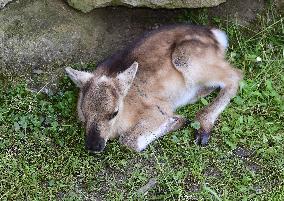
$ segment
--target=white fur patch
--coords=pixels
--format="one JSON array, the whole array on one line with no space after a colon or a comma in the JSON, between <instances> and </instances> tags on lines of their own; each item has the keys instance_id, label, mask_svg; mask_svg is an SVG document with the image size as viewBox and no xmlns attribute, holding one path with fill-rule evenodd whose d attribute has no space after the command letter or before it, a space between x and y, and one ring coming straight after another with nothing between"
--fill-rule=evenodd
<instances>
[{"instance_id":1,"label":"white fur patch","mask_svg":"<svg viewBox=\"0 0 284 201\"><path fill-rule=\"evenodd\" d=\"M104 82L108 81L108 78L104 75L102 75L98 80L98 82Z\"/></svg>"},{"instance_id":2,"label":"white fur patch","mask_svg":"<svg viewBox=\"0 0 284 201\"><path fill-rule=\"evenodd\" d=\"M224 88L225 86L226 85L222 82L211 81L209 82L208 82L206 86L213 87L217 87Z\"/></svg>"},{"instance_id":3,"label":"white fur patch","mask_svg":"<svg viewBox=\"0 0 284 201\"><path fill-rule=\"evenodd\" d=\"M137 150L140 151L144 150L147 146L149 144L160 136L161 136L161 132L162 131L158 130L154 132L153 132L148 135L144 135L140 136L137 140Z\"/></svg>"},{"instance_id":4,"label":"white fur patch","mask_svg":"<svg viewBox=\"0 0 284 201\"><path fill-rule=\"evenodd\" d=\"M226 33L218 29L211 29L211 31L214 35L219 44L225 49L228 47L228 39Z\"/></svg>"},{"instance_id":5,"label":"white fur patch","mask_svg":"<svg viewBox=\"0 0 284 201\"><path fill-rule=\"evenodd\" d=\"M189 89L185 90L179 91L175 101L174 102L174 107L175 109L179 107L183 106L187 104L192 103L196 100L196 96L198 89L198 87L189 87Z\"/></svg>"},{"instance_id":6,"label":"white fur patch","mask_svg":"<svg viewBox=\"0 0 284 201\"><path fill-rule=\"evenodd\" d=\"M152 132L147 133L138 137L137 142L137 151L141 151L145 149L147 146L149 144L158 138L164 135L168 132L169 128L169 127L175 120L172 118L170 118L164 123L156 130Z\"/></svg>"}]
</instances>

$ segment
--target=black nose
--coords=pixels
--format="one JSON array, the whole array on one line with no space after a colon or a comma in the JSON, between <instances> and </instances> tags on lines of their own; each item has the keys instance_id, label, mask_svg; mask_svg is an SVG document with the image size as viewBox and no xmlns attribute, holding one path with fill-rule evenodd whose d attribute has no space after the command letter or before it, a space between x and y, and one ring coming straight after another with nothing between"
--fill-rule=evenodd
<instances>
[{"instance_id":1,"label":"black nose","mask_svg":"<svg viewBox=\"0 0 284 201\"><path fill-rule=\"evenodd\" d=\"M96 137L96 139L90 138L92 139L88 138L87 137L86 144L86 149L90 151L91 152L100 152L104 150L105 146L106 143L104 139L99 137Z\"/></svg>"},{"instance_id":2,"label":"black nose","mask_svg":"<svg viewBox=\"0 0 284 201\"><path fill-rule=\"evenodd\" d=\"M86 139L86 149L90 151L91 152L102 152L105 147L106 141L100 136L100 132L101 133L97 124L95 123L97 122L93 122L91 125L90 129L87 134Z\"/></svg>"}]
</instances>

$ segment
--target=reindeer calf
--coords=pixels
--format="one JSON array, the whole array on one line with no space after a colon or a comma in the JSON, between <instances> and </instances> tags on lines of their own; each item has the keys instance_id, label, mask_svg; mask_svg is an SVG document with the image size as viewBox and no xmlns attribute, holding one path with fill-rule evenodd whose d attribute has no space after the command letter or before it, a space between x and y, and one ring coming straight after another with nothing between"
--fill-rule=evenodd
<instances>
[{"instance_id":1,"label":"reindeer calf","mask_svg":"<svg viewBox=\"0 0 284 201\"><path fill-rule=\"evenodd\" d=\"M86 135L86 148L92 152L101 152L105 147L108 139L119 137L121 143L139 152L146 148L151 142L169 132L179 129L188 121L184 118L173 113L178 107L195 102L199 99L208 95L216 88L220 88L220 92L213 102L208 105L196 114L196 120L200 122L200 129L196 131L195 142L201 145L207 145L213 125L217 118L237 92L239 83L242 78L242 74L240 70L234 68L225 60L224 55L228 44L226 34L218 29L188 25L177 25L164 27L146 34L127 48L113 55L100 64L93 73L78 71L69 67L65 68L68 75L80 89L80 96L78 102L78 114L81 121L85 123Z\"/></svg>"}]
</instances>

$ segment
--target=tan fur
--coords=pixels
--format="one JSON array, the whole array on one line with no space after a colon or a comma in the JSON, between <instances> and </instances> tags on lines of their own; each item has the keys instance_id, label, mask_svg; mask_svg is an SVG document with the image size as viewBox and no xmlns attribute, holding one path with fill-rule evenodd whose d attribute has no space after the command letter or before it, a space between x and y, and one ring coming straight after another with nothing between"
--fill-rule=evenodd
<instances>
[{"instance_id":1,"label":"tan fur","mask_svg":"<svg viewBox=\"0 0 284 201\"><path fill-rule=\"evenodd\" d=\"M82 73L78 76L79 82L71 69L66 70L70 77L76 83L82 83L78 108L79 117L86 123L86 135L96 135L102 141L106 141L111 138L118 137L122 143L137 151L145 149L149 143L167 133L183 126L187 120L179 116L173 115L176 108L189 103L193 103L212 92L215 88L222 88L214 101L197 113L196 118L200 123L201 127L197 132L196 139L198 144L206 144L215 121L237 91L239 82L242 77L240 70L233 68L224 58L225 49L223 33L204 27L184 25L165 27L146 35L121 52L117 53L99 65L93 73L93 77L89 79L89 73L82 79ZM117 116L110 120L108 116L116 110L118 110ZM134 61L138 62L138 72L136 63L129 67ZM97 146L95 142L90 142L92 146ZM95 121L95 129L91 128ZM91 136L90 141L94 140Z\"/></svg>"}]
</instances>

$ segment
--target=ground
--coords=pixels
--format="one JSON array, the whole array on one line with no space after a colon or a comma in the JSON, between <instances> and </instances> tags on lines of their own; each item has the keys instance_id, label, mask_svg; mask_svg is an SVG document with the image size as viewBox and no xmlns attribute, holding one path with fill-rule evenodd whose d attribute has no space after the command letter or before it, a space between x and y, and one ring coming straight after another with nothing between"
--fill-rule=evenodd
<instances>
[{"instance_id":1,"label":"ground","mask_svg":"<svg viewBox=\"0 0 284 201\"><path fill-rule=\"evenodd\" d=\"M199 147L193 143L194 124L183 129L167 135L152 144L143 153L136 153L122 146L115 140L108 144L105 152L93 155L88 153L84 148L84 131L76 116L76 101L78 91L68 78L64 77L61 82L58 93L51 95L31 92L24 81L19 82L10 77L2 77L0 93L0 200L188 200L284 200L284 131L283 127L284 117L284 18L271 7L266 13L264 17L259 17L252 26L238 26L231 22L214 19L212 23L229 33L230 45L227 56L231 63L238 68L243 70L245 77L241 83L239 92L219 119L212 136L210 143L207 147ZM189 105L179 109L178 113L192 120L196 111L212 100L213 95L193 105ZM208 23L202 13L199 17L183 16L182 20L190 19L198 23ZM96 67L92 63L89 68Z\"/></svg>"}]
</instances>

